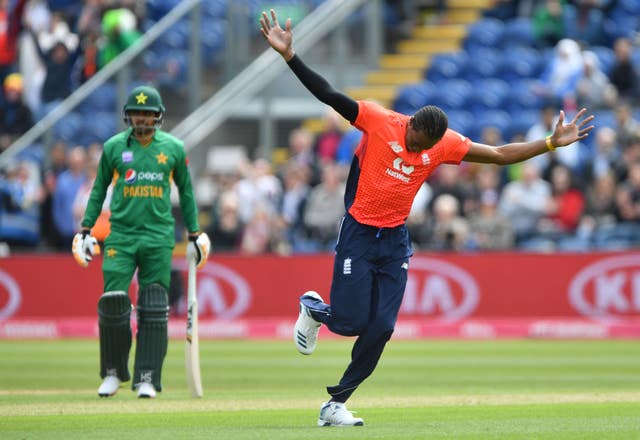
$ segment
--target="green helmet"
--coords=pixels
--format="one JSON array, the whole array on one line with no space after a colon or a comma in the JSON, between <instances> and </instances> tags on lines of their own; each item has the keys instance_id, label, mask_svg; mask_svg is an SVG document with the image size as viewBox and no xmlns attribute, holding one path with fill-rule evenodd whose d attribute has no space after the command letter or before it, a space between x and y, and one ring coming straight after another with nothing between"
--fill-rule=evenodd
<instances>
[{"instance_id":1,"label":"green helmet","mask_svg":"<svg viewBox=\"0 0 640 440\"><path fill-rule=\"evenodd\" d=\"M149 110L163 114L165 112L165 108L162 103L162 99L158 91L153 86L138 86L131 91L128 97L123 109L125 113L130 110Z\"/></svg>"}]
</instances>

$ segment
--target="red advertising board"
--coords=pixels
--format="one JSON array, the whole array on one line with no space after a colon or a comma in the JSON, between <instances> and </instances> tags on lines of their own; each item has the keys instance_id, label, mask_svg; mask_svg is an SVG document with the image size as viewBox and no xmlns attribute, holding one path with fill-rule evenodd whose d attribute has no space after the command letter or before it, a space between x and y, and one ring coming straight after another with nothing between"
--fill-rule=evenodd
<instances>
[{"instance_id":1,"label":"red advertising board","mask_svg":"<svg viewBox=\"0 0 640 440\"><path fill-rule=\"evenodd\" d=\"M601 323L640 321L640 252L588 254L532 254L510 253L482 254L418 254L411 258L408 283L400 316L400 321L436 323L441 326L458 326L465 322L486 320L517 321L536 319L584 319ZM312 255L285 257L264 256L214 255L198 274L198 296L202 321L264 322L295 318L298 297L306 290L316 290L328 300L333 260L333 255ZM101 262L99 258L86 269L80 268L69 255L19 255L0 260L0 323L63 319L69 322L80 319L95 321L97 300L102 292ZM183 315L184 301L171 313L178 322ZM175 258L174 267L185 272L186 264L184 258ZM135 282L131 289L131 297L135 298Z\"/></svg>"}]
</instances>

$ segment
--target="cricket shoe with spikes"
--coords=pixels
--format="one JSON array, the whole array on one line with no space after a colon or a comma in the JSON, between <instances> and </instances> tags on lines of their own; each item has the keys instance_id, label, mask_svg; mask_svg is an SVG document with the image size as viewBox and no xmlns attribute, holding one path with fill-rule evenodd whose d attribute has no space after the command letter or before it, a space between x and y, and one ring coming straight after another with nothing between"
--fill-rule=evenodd
<instances>
[{"instance_id":1,"label":"cricket shoe with spikes","mask_svg":"<svg viewBox=\"0 0 640 440\"><path fill-rule=\"evenodd\" d=\"M109 397L115 395L120 387L121 383L117 376L113 375L107 375L104 379L98 390L98 395L101 397Z\"/></svg>"},{"instance_id":2,"label":"cricket shoe with spikes","mask_svg":"<svg viewBox=\"0 0 640 440\"><path fill-rule=\"evenodd\" d=\"M321 324L312 317L310 308L305 305L303 300L308 300L322 302L321 296L316 291L307 291L300 297L299 311L299 315L294 327L294 333L293 337L296 348L301 354L308 355L312 354L315 349L318 335Z\"/></svg>"},{"instance_id":3,"label":"cricket shoe with spikes","mask_svg":"<svg viewBox=\"0 0 640 440\"><path fill-rule=\"evenodd\" d=\"M154 387L151 383L143 382L138 386L137 391L138 398L155 398L156 396L156 391Z\"/></svg>"},{"instance_id":4,"label":"cricket shoe with spikes","mask_svg":"<svg viewBox=\"0 0 640 440\"><path fill-rule=\"evenodd\" d=\"M338 426L342 427L351 426L363 426L364 424L363 419L354 417L352 412L348 411L344 403L330 401L322 404L318 421L318 426Z\"/></svg>"}]
</instances>

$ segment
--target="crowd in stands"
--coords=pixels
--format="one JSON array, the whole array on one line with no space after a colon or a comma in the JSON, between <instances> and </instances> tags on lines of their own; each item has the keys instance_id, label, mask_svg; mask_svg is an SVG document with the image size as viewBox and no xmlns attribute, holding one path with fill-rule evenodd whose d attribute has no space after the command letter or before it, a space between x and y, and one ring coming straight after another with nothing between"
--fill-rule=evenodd
<instances>
[{"instance_id":1,"label":"crowd in stands","mask_svg":"<svg viewBox=\"0 0 640 440\"><path fill-rule=\"evenodd\" d=\"M418 193L407 221L416 250L451 251L505 250L512 249L549 252L624 249L640 246L640 61L637 36L640 29L640 0L497 0L485 17L503 21L527 19L535 35L534 48L545 56L544 66L532 86L536 98L535 119L509 132L491 123L469 134L473 140L493 145L525 139L541 139L551 132L560 108L570 114L584 105L596 114L594 131L588 140L509 167L468 164L441 166ZM301 125L290 133L283 160L243 157L233 169L205 170L195 183L202 227L212 238L213 252L270 253L284 254L332 251L344 208L345 179L361 134L328 110L323 131L315 133ZM68 1L0 0L0 82L3 86L0 101L0 152L61 100L140 36L138 22L144 18L144 2L107 0ZM0 242L7 242L12 249L68 251L90 189L101 147L98 142L80 146L59 140L45 151L40 144L26 150L0 171ZM638 13L633 22L618 11L636 6ZM612 16L621 18L615 30L607 27ZM104 206L103 223L108 221L108 203ZM449 121L455 129L455 111ZM22 70L18 63L26 63L31 67ZM22 44L18 58L17 43Z\"/></svg>"}]
</instances>

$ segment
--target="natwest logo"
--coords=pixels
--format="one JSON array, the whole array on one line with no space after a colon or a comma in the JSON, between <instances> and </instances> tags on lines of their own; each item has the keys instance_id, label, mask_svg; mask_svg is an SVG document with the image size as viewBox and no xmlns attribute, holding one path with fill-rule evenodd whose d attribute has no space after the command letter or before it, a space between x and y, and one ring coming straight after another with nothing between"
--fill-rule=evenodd
<instances>
[{"instance_id":1,"label":"natwest logo","mask_svg":"<svg viewBox=\"0 0 640 440\"><path fill-rule=\"evenodd\" d=\"M415 257L411 260L407 285L403 302L400 313L425 315L451 322L459 320L471 314L475 309L479 300L479 288L474 278L465 270L455 265L440 260L423 257Z\"/></svg>"},{"instance_id":2,"label":"natwest logo","mask_svg":"<svg viewBox=\"0 0 640 440\"><path fill-rule=\"evenodd\" d=\"M602 319L628 316L640 314L640 254L627 255L605 258L589 265L580 271L572 280L569 287L569 300L573 307L582 315Z\"/></svg>"}]
</instances>

